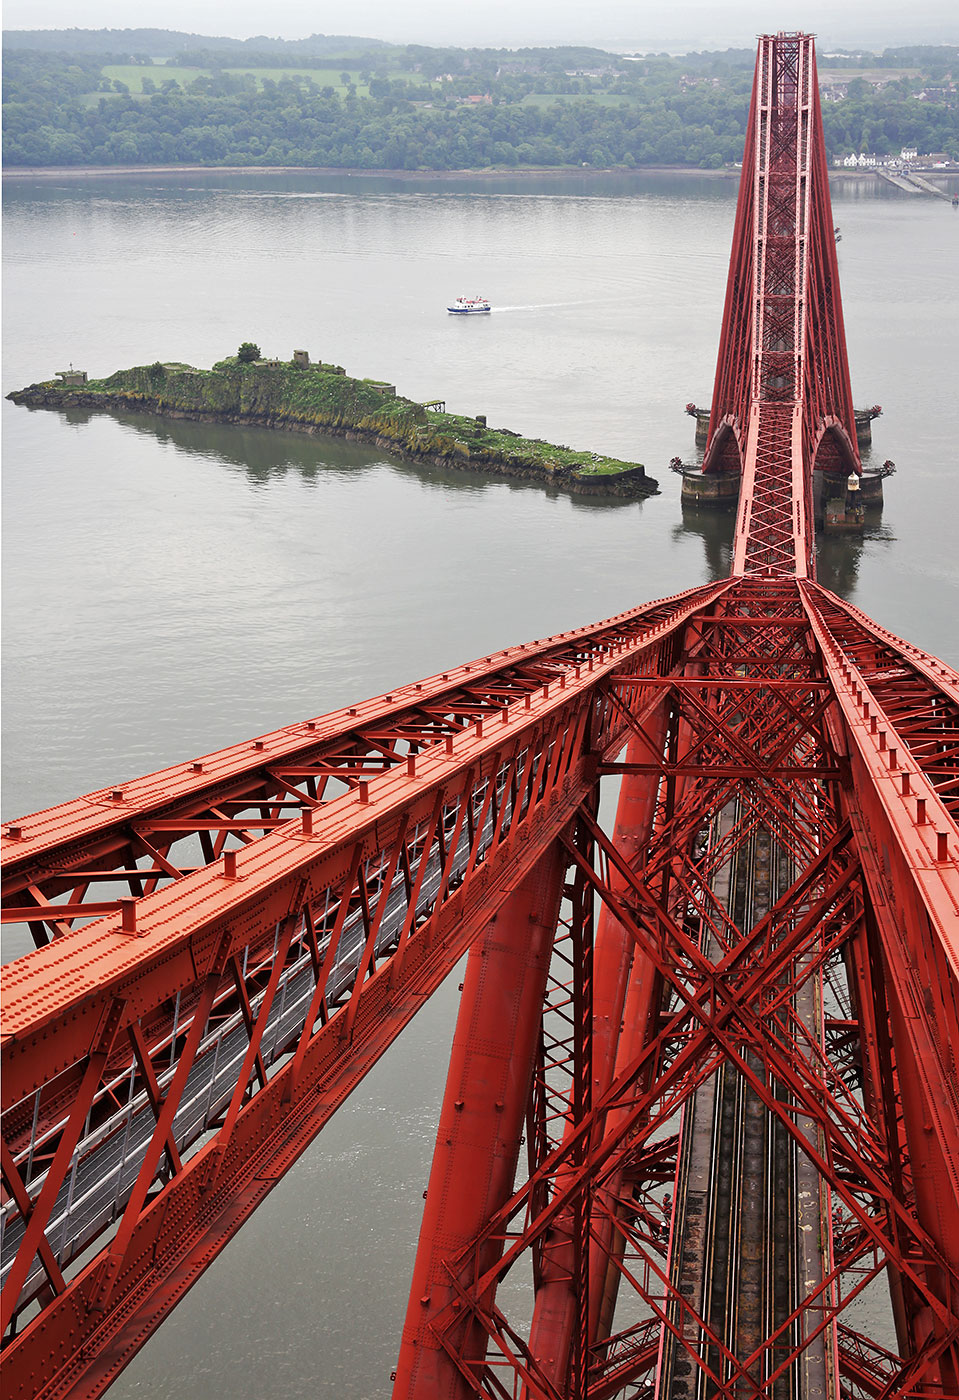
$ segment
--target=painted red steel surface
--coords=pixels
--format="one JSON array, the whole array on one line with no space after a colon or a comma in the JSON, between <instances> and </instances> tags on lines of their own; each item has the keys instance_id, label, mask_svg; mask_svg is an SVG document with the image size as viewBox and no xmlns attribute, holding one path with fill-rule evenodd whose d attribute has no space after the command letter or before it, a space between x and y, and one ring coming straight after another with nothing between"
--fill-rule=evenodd
<instances>
[{"instance_id":1,"label":"painted red steel surface","mask_svg":"<svg viewBox=\"0 0 959 1400\"><path fill-rule=\"evenodd\" d=\"M523 1135L535 1046L552 955L565 864L558 844L547 850L470 953L424 1213L423 1236L431 1248L420 1252L413 1277L405 1334L411 1343L402 1350L397 1386L437 1395L446 1390L451 1358L435 1340L429 1321L437 1309L454 1307L458 1287L469 1286L475 1261L469 1256L464 1275L451 1277L446 1262L464 1250L511 1193ZM458 1364L465 1368L485 1365L486 1333L466 1312L457 1341ZM501 1241L488 1237L478 1267L494 1267L501 1252ZM470 1179L471 1189L463 1191L463 1179Z\"/></svg>"},{"instance_id":2,"label":"painted red steel surface","mask_svg":"<svg viewBox=\"0 0 959 1400\"><path fill-rule=\"evenodd\" d=\"M779 1337L776 1367L789 1367L829 1328L836 1372L869 1389L849 1350L863 1347L845 1323L845 1310L867 1280L888 1269L898 1278L899 1355L874 1356L878 1393L953 1394L956 1347L955 1241L957 1104L951 1045L957 1043L958 832L935 790L926 745L893 744L887 716L877 709L818 613L825 593L813 586L741 584L689 624L685 672L662 682L660 711L672 700L677 762L623 764L636 779L653 767L684 786L636 861L595 830L596 847L574 863L635 942L634 999L616 1079L588 1105L568 1093L564 1131L548 1136L525 1181L464 1247L451 1245L443 1206L469 1198L465 1173L457 1192L448 1179L422 1240L433 1274L461 1281L456 1299L412 1296L396 1395L604 1395L651 1377L657 1360L644 1328L610 1339L589 1304L613 1269L676 1337L709 1330L672 1285L650 1186L675 1168L675 1142L658 1138L719 1062L734 1063L815 1167L833 1202L827 1278L797 1309L788 1346ZM721 913L708 896L703 858L688 843L707 813L721 811L736 792L746 808L735 842L775 807L795 857L797 876L770 915L714 969L685 930L691 905L720 929ZM800 989L833 961L864 960L858 1004L848 1023L866 1090L864 1107L825 1054L813 1027L795 1019L782 988ZM495 1299L496 1285L530 1256L537 1289L532 1331ZM716 1393L738 1394L753 1365L725 1352L726 1379L713 1375ZM938 712L956 677L938 691L917 683L912 702ZM403 1366L420 1349L434 1358L428 1385ZM476 1365L476 1327L489 1337L484 1369ZM591 1255L575 1247L585 1211ZM771 1094L772 1080L789 1088L793 1109ZM769 1336L755 1354L761 1363L772 1355L778 1338ZM754 1393L772 1393L772 1362ZM672 1012L665 1014L662 986L673 988ZM743 707L750 690L762 708ZM789 670L788 687L770 679Z\"/></svg>"},{"instance_id":3,"label":"painted red steel surface","mask_svg":"<svg viewBox=\"0 0 959 1400\"><path fill-rule=\"evenodd\" d=\"M819 102L813 41L769 36L760 41L732 251L704 471L742 472L733 572L738 575L805 577L812 543L812 469L817 466L844 473L860 471Z\"/></svg>"},{"instance_id":4,"label":"painted red steel surface","mask_svg":"<svg viewBox=\"0 0 959 1400\"><path fill-rule=\"evenodd\" d=\"M819 452L846 471L855 442L811 38L783 34L761 39L733 245L706 470L744 470L732 577L566 634L504 651L379 698L11 823L3 833L6 918L28 924L38 948L3 970L3 1378L10 1397L99 1395L227 1242L465 952L469 960L396 1378L395 1396L599 1397L674 1390L677 1377L704 1375L711 1395L778 1397L784 1376L810 1395L820 1366L831 1395L957 1397L959 1389L959 676L815 584L809 482ZM723 1068L740 1079L809 1190L794 1210L796 1282L784 1315L747 1345L733 1341L680 1279L682 1116ZM717 896L724 871L749 858L764 832L774 832L781 880L753 923ZM866 1338L850 1325L849 1304L880 1275L889 1279L897 1340ZM622 786L613 834L598 819L600 779L616 775Z\"/></svg>"},{"instance_id":5,"label":"painted red steel surface","mask_svg":"<svg viewBox=\"0 0 959 1400\"><path fill-rule=\"evenodd\" d=\"M812 41L801 35L761 39L705 468L743 470L732 577L742 581L687 625L682 666L632 728L651 752L611 766L656 805L652 826L638 846L621 814L611 845L597 828L592 843L566 845L604 914L632 936L631 989L613 1084L595 1069L608 1064L591 977L568 986L569 1019L592 1033L550 1042L545 1029L557 1002L544 997L541 1052L531 1065L534 1087L548 1065L554 1089L530 1100L530 1170L473 1239L457 1250L444 1231L469 1184L466 1172L427 1213L417 1268L457 1286L457 1298L412 1294L395 1396L604 1396L638 1385L671 1397L676 1376L704 1371L711 1394L774 1394L790 1375L802 1394L957 1393L956 1128L957 961L956 678L813 585L812 468L858 470ZM795 1282L784 1319L735 1347L680 1282L677 1229L664 1241L660 1183L681 1171L671 1124L722 1064L732 1067L803 1165L798 1180L817 1183L795 1229L815 1230L815 1248L792 1247L815 1276ZM710 881L770 822L795 877L773 911L753 929L738 929L710 894ZM873 1278L889 1273L900 1354L868 1342L848 1327L846 1309ZM496 1297L498 1283L530 1267L535 1301L529 1324ZM630 1291L651 1320L614 1332L615 1294ZM739 817L712 860L696 843L733 806ZM716 973L697 946L707 931L729 950ZM426 1352L433 1359L427 1383L413 1363ZM845 1005L825 1015L824 988ZM477 1362L477 1328L487 1334L486 1354Z\"/></svg>"},{"instance_id":6,"label":"painted red steel surface","mask_svg":"<svg viewBox=\"0 0 959 1400\"><path fill-rule=\"evenodd\" d=\"M340 761L350 783L321 803L308 790L333 761L325 750L304 782L299 812L212 861L136 899L134 920L125 911L57 934L53 942L4 969L4 1166L11 1193L33 1190L21 1242L5 1278L4 1304L12 1316L46 1305L8 1346L4 1363L14 1395L64 1386L80 1394L107 1383L263 1196L470 945L502 901L595 785L593 744L618 746L626 721L594 688L601 673L669 666L681 624L720 584L635 610L600 625L509 653L496 669L486 660L450 674L458 685L423 686L424 702L403 707L390 726L374 705L356 708L374 716ZM96 1233L118 1232L93 1263L64 1287L71 1251L58 1260L36 1256L75 1176L84 1174L76 1139L96 1143L98 1127L112 1144L130 1131L117 1100L137 1103L157 1119L133 1183L126 1183ZM212 1119L195 1119L193 1144L175 1120L177 1104L220 1023L247 1047L231 1078L212 1097ZM268 1063L263 1051L263 1024L277 995L277 969L305 980L305 1007ZM381 891L400 895L402 917L388 941L381 937ZM356 926L351 981L338 974L334 955L350 924ZM52 879L60 880L65 847L57 830L51 840ZM109 837L121 869L127 870L130 843L122 831ZM91 852L76 838L69 856L86 870ZM202 1128L220 1125L218 1138L196 1151ZM369 750L378 766L363 768L356 753Z\"/></svg>"}]
</instances>

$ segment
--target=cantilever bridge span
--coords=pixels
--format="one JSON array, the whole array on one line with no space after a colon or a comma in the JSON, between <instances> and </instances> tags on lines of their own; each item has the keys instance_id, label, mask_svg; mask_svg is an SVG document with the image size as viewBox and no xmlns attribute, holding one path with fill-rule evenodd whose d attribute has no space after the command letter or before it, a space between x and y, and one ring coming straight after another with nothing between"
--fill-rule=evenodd
<instances>
[{"instance_id":1,"label":"cantilever bridge span","mask_svg":"<svg viewBox=\"0 0 959 1400\"><path fill-rule=\"evenodd\" d=\"M29 925L37 948L5 969L2 1110L2 1362L8 1396L92 1396L105 1389L460 959L468 962L395 1382L395 1397L714 1397L959 1397L959 677L815 583L811 472L858 470L811 37L783 34L761 38L705 467L741 474L732 575L549 639L518 645L373 699L7 824L3 873L6 920ZM890 1324L880 1336L858 1334L848 1308L880 1278L888 1282ZM599 785L615 776L620 789L613 831L599 821Z\"/></svg>"}]
</instances>

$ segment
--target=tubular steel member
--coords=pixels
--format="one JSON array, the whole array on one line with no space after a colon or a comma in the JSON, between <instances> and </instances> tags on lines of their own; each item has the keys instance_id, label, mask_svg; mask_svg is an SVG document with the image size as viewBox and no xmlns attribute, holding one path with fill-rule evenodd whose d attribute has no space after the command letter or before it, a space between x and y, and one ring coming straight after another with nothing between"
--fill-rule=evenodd
<instances>
[{"instance_id":1,"label":"tubular steel member","mask_svg":"<svg viewBox=\"0 0 959 1400\"><path fill-rule=\"evenodd\" d=\"M539 1031L539 1019L552 952L566 863L564 849L557 844L545 852L470 952L439 1126L394 1393L409 1396L456 1397L474 1394L473 1368L485 1366L485 1336L465 1313L454 1357L436 1341L431 1322L439 1312L458 1303L458 1288L497 1262L498 1241L489 1241L479 1257L463 1257L461 1277L448 1274L447 1258L462 1251L492 1212L498 1210L511 1192L519 1153Z\"/></svg>"},{"instance_id":2,"label":"tubular steel member","mask_svg":"<svg viewBox=\"0 0 959 1400\"><path fill-rule=\"evenodd\" d=\"M630 1212L648 1184L640 1171L631 1171L628 1177L619 1172L603 1190L603 1208L592 1217L588 1273L580 1280L573 1266L575 1218L572 1210L557 1218L543 1243L537 1276L536 1299L529 1346L550 1382L560 1386L569 1368L574 1337L585 1336L593 1349L610 1336L619 1276L610 1256L622 1247L622 1234L612 1226L616 1213ZM592 1030L589 1042L593 1092L597 1100L608 1088L618 1063L631 1061L646 1043L662 997L662 981L654 965L641 955L634 959L632 939L607 906L601 902L597 922ZM613 840L617 850L634 868L643 861L660 799L668 813L677 801L677 779L660 774L664 751L690 738L662 690L652 686L646 706L640 710L623 763L603 765L602 773L621 776L622 784ZM574 1134L581 1117L574 1103L575 1073L561 1105L567 1138ZM594 1125L591 1141L598 1144L602 1140L603 1122ZM584 1307L588 1326L577 1329L578 1315ZM650 1165L661 1179L662 1158ZM689 625L700 636L699 620L693 618ZM623 1020L628 979L629 1008ZM554 1068L558 1056L552 1050L550 1058ZM695 648L687 637L685 651Z\"/></svg>"},{"instance_id":3,"label":"tubular steel member","mask_svg":"<svg viewBox=\"0 0 959 1400\"><path fill-rule=\"evenodd\" d=\"M641 979L641 967L633 967L633 944L628 933L604 905L599 908L592 962L592 1012L578 1003L574 964L571 990L572 1014L578 1027L588 1018L589 1034L547 1045L545 1034L539 1071L541 1090L530 1111L531 1170L542 1161L558 1136L549 1132L549 1119L558 1117L564 1124L564 1141L574 1133L588 1101L605 1093L613 1077L620 1039L627 988ZM575 1212L557 1219L538 1260L535 1310L531 1328L530 1349L538 1359L544 1376L556 1386L567 1374L573 1340L597 1336L602 1295L606 1256L595 1257L592 1235L603 1226L592 1222L589 1241L578 1242ZM630 860L639 860L652 830L659 784L626 772L622 782L615 827L615 842ZM639 697L643 733L632 733L626 752L626 764L642 765L658 759L665 737L665 713L661 695L654 695L652 706ZM557 1085L557 1070L568 1060L566 1093ZM584 1376L588 1362L582 1349L574 1364ZM580 1091L584 1077L589 1077L589 1096ZM586 1325L576 1327L585 1306Z\"/></svg>"},{"instance_id":4,"label":"tubular steel member","mask_svg":"<svg viewBox=\"0 0 959 1400\"><path fill-rule=\"evenodd\" d=\"M720 340L703 465L704 472L741 473L749 406L752 398L753 324L752 291L755 279L755 239L752 232L754 222L756 147L756 113L761 72L758 61L754 78L746 136L725 299L721 323Z\"/></svg>"}]
</instances>

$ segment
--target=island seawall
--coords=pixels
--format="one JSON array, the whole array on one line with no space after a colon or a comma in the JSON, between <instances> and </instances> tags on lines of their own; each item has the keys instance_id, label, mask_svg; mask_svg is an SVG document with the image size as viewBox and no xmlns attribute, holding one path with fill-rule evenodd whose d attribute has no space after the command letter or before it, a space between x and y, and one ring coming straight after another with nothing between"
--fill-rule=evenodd
<instances>
[{"instance_id":1,"label":"island seawall","mask_svg":"<svg viewBox=\"0 0 959 1400\"><path fill-rule=\"evenodd\" d=\"M225 359L206 371L179 363L160 363L118 371L105 379L88 381L84 373L72 371L7 395L15 403L36 408L141 411L170 418L264 427L275 430L334 435L374 445L408 460L535 481L577 495L637 498L657 493L658 483L646 475L644 466L519 436L509 430L488 428L485 418L448 414L440 400L426 406L401 396L386 382L350 377L340 366L311 362L305 351L295 351L293 361Z\"/></svg>"}]
</instances>

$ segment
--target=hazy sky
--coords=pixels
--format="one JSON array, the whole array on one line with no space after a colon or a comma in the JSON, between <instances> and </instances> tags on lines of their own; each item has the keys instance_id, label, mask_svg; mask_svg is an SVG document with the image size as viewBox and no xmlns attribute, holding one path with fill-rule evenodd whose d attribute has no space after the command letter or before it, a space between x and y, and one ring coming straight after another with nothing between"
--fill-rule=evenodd
<instances>
[{"instance_id":1,"label":"hazy sky","mask_svg":"<svg viewBox=\"0 0 959 1400\"><path fill-rule=\"evenodd\" d=\"M954 0L805 0L730 0L655 0L593 0L587 4L570 0L351 0L335 4L286 0L135 0L4 0L4 28L115 27L159 27L209 35L303 37L311 33L352 34L404 43L511 46L530 44L584 43L622 49L751 46L757 33L785 29L801 29L817 33L821 51L835 44L860 43L871 47L906 42L959 42L959 7Z\"/></svg>"}]
</instances>

